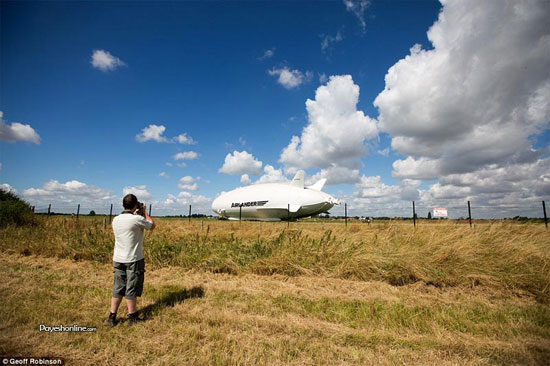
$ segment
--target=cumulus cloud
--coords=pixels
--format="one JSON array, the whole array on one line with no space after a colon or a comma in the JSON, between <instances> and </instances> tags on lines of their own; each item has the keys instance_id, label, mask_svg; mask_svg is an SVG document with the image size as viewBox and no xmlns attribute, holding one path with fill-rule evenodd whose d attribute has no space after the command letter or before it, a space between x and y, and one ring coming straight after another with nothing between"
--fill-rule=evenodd
<instances>
[{"instance_id":1,"label":"cumulus cloud","mask_svg":"<svg viewBox=\"0 0 550 366\"><path fill-rule=\"evenodd\" d=\"M16 122L12 122L11 124L6 124L3 119L3 113L4 112L0 111L0 141L14 142L19 141L23 141L30 142L36 144L40 144L41 140L40 136L36 132L30 125Z\"/></svg>"},{"instance_id":2,"label":"cumulus cloud","mask_svg":"<svg viewBox=\"0 0 550 366\"><path fill-rule=\"evenodd\" d=\"M212 199L202 195L198 195L188 192L180 192L176 195L168 194L165 200L151 202L156 211L162 214L173 215L187 215L188 213L189 205L192 205L192 213L212 214L211 207Z\"/></svg>"},{"instance_id":3,"label":"cumulus cloud","mask_svg":"<svg viewBox=\"0 0 550 366\"><path fill-rule=\"evenodd\" d=\"M304 73L298 70L292 70L285 66L278 69L274 68L268 71L269 75L274 76L278 76L277 82L287 89L292 89L297 87L303 83L309 81L313 75L309 70Z\"/></svg>"},{"instance_id":4,"label":"cumulus cloud","mask_svg":"<svg viewBox=\"0 0 550 366\"><path fill-rule=\"evenodd\" d=\"M136 136L136 140L139 142L153 141L160 142L170 142L163 134L166 129L164 125L158 125L152 124L142 129L142 132Z\"/></svg>"},{"instance_id":5,"label":"cumulus cloud","mask_svg":"<svg viewBox=\"0 0 550 366\"><path fill-rule=\"evenodd\" d=\"M121 199L108 190L104 189L75 180L73 180L62 183L56 180L47 181L41 188L29 188L23 191L22 196L32 204L36 206L46 206L51 203L53 210L63 211L59 209L70 207L75 210L78 203L83 207L102 208L107 209L110 204Z\"/></svg>"},{"instance_id":6,"label":"cumulus cloud","mask_svg":"<svg viewBox=\"0 0 550 366\"><path fill-rule=\"evenodd\" d=\"M241 184L245 185L249 185L252 182L248 174L242 174L240 180Z\"/></svg>"},{"instance_id":7,"label":"cumulus cloud","mask_svg":"<svg viewBox=\"0 0 550 366\"><path fill-rule=\"evenodd\" d=\"M174 140L181 144L195 144L196 142L189 136L185 133L184 133L175 137Z\"/></svg>"},{"instance_id":8,"label":"cumulus cloud","mask_svg":"<svg viewBox=\"0 0 550 366\"><path fill-rule=\"evenodd\" d=\"M254 183L276 183L289 182L289 180L283 173L282 169L275 169L272 165L268 165L266 164L264 168L264 174Z\"/></svg>"},{"instance_id":9,"label":"cumulus cloud","mask_svg":"<svg viewBox=\"0 0 550 366\"><path fill-rule=\"evenodd\" d=\"M359 88L353 81L351 75L332 76L327 84L319 87L316 92L314 100L307 99L306 104L309 123L303 130L301 136L293 136L288 146L283 149L279 161L285 165L285 172L292 173L299 169L317 168L326 169L346 168L352 172L361 166L360 158L367 153L366 141L377 136L376 121L367 116L356 108L359 98Z\"/></svg>"},{"instance_id":10,"label":"cumulus cloud","mask_svg":"<svg viewBox=\"0 0 550 366\"><path fill-rule=\"evenodd\" d=\"M191 176L185 176L181 178L180 178L178 186L178 188L183 190L190 191L195 191L199 188L197 183L196 182L199 178L200 177L195 178Z\"/></svg>"},{"instance_id":11,"label":"cumulus cloud","mask_svg":"<svg viewBox=\"0 0 550 366\"><path fill-rule=\"evenodd\" d=\"M141 133L135 136L137 142L155 141L161 143L171 143L176 142L182 144L195 144L196 142L189 136L185 133L179 135L172 138L167 138L164 134L166 127L163 125L150 124L142 129Z\"/></svg>"},{"instance_id":12,"label":"cumulus cloud","mask_svg":"<svg viewBox=\"0 0 550 366\"><path fill-rule=\"evenodd\" d=\"M193 160L197 158L198 158L199 154L197 152L191 151L184 151L186 152L181 152L174 155L174 160Z\"/></svg>"},{"instance_id":13,"label":"cumulus cloud","mask_svg":"<svg viewBox=\"0 0 550 366\"><path fill-rule=\"evenodd\" d=\"M416 44L411 48L410 54L390 68L385 78L385 88L377 97L374 103L379 109L379 128L392 136L391 148L407 157L394 163L394 176L404 178L431 179L446 175L472 172L492 164L504 166L510 162L535 161L542 154L533 152L529 137L540 133L550 125L550 74L548 70L550 63L550 17L547 3L534 1L473 1L444 2L439 18L427 33L434 49L427 50Z\"/></svg>"},{"instance_id":14,"label":"cumulus cloud","mask_svg":"<svg viewBox=\"0 0 550 366\"><path fill-rule=\"evenodd\" d=\"M351 169L346 167L332 166L325 169L322 169L317 173L307 179L306 184L313 184L319 180L323 178L327 178L326 185L345 184L353 184L359 182L359 169Z\"/></svg>"},{"instance_id":15,"label":"cumulus cloud","mask_svg":"<svg viewBox=\"0 0 550 366\"><path fill-rule=\"evenodd\" d=\"M105 72L114 70L119 67L127 65L123 61L116 57L112 55L107 51L103 50L94 50L91 57L90 61L93 67Z\"/></svg>"},{"instance_id":16,"label":"cumulus cloud","mask_svg":"<svg viewBox=\"0 0 550 366\"><path fill-rule=\"evenodd\" d=\"M253 155L244 150L240 152L235 150L233 153L228 153L225 158L224 164L219 170L219 172L230 175L235 175L248 174L257 175L261 174L261 170L263 163L255 158Z\"/></svg>"},{"instance_id":17,"label":"cumulus cloud","mask_svg":"<svg viewBox=\"0 0 550 366\"><path fill-rule=\"evenodd\" d=\"M358 20L363 31L364 32L366 28L365 16L365 12L367 9L370 3L368 0L343 0L346 10L352 13Z\"/></svg>"},{"instance_id":18,"label":"cumulus cloud","mask_svg":"<svg viewBox=\"0 0 550 366\"><path fill-rule=\"evenodd\" d=\"M151 199L151 195L147 190L147 189L146 185L141 185L137 186L127 186L122 189L123 195L132 194L134 194L138 199L139 200L147 200Z\"/></svg>"}]
</instances>

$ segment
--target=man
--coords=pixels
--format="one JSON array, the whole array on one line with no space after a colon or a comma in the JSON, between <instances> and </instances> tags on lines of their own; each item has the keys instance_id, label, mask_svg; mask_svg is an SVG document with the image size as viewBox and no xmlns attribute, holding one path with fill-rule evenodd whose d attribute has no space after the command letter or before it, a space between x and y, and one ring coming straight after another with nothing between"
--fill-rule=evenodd
<instances>
[{"instance_id":1,"label":"man","mask_svg":"<svg viewBox=\"0 0 550 366\"><path fill-rule=\"evenodd\" d=\"M126 297L126 301L128 309L128 327L143 319L138 318L137 308L137 297L141 296L143 288L145 265L143 251L143 239L144 229L153 230L156 225L146 211L146 206L138 201L135 195L131 194L127 194L123 199L123 203L124 211L113 219L112 226L115 238L115 243L113 259L114 273L113 290L112 294L110 314L107 323L108 326L113 326L117 324L116 314L123 297Z\"/></svg>"}]
</instances>

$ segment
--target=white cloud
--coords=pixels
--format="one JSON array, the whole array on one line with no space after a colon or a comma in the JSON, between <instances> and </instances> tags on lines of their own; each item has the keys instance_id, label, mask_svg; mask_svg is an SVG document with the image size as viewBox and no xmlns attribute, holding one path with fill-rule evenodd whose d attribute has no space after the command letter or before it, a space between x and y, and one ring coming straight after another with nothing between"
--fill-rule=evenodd
<instances>
[{"instance_id":1,"label":"white cloud","mask_svg":"<svg viewBox=\"0 0 550 366\"><path fill-rule=\"evenodd\" d=\"M36 132L30 125L26 124L22 124L17 122L13 122L10 124L6 124L3 119L3 113L4 112L0 111L0 141L14 142L19 141L24 141L33 143L40 144L41 140L40 136Z\"/></svg>"},{"instance_id":2,"label":"white cloud","mask_svg":"<svg viewBox=\"0 0 550 366\"><path fill-rule=\"evenodd\" d=\"M189 184L184 184L180 183L179 185L178 183L178 188L182 190L193 191L195 191L199 189L198 185L197 183Z\"/></svg>"},{"instance_id":3,"label":"white cloud","mask_svg":"<svg viewBox=\"0 0 550 366\"><path fill-rule=\"evenodd\" d=\"M287 89L292 89L297 87L303 83L310 80L313 74L309 70L304 73L298 70L292 70L285 66L284 67L277 69L268 70L269 75L274 76L278 76L277 82Z\"/></svg>"},{"instance_id":4,"label":"white cloud","mask_svg":"<svg viewBox=\"0 0 550 366\"><path fill-rule=\"evenodd\" d=\"M179 192L177 196L170 194L168 194L166 199L161 201L154 201L152 202L156 212L163 214L174 215L187 215L188 213L189 205L192 205L192 213L212 214L211 207L212 199L202 195L196 195L189 192Z\"/></svg>"},{"instance_id":5,"label":"white cloud","mask_svg":"<svg viewBox=\"0 0 550 366\"><path fill-rule=\"evenodd\" d=\"M167 173L163 171L159 173L159 176L164 178L168 178L169 177Z\"/></svg>"},{"instance_id":6,"label":"white cloud","mask_svg":"<svg viewBox=\"0 0 550 366\"><path fill-rule=\"evenodd\" d=\"M194 183L197 179L191 176L183 176L185 177L180 178L179 182L182 183Z\"/></svg>"},{"instance_id":7,"label":"white cloud","mask_svg":"<svg viewBox=\"0 0 550 366\"><path fill-rule=\"evenodd\" d=\"M451 174L469 173L494 164L505 168L509 163L532 162L541 157L542 151L534 151L528 137L542 133L549 126L550 116L550 32L548 26L550 19L547 3L532 1L474 1L444 2L438 21L428 30L428 37L434 48L426 51L419 44L411 48L410 54L390 68L385 78L386 86L373 103L379 108L379 128L392 136L391 148L407 157L394 163L394 177L432 179Z\"/></svg>"},{"instance_id":8,"label":"white cloud","mask_svg":"<svg viewBox=\"0 0 550 366\"><path fill-rule=\"evenodd\" d=\"M345 184L353 184L359 182L359 169L352 169L345 167L332 166L325 169L321 169L318 173L308 178L306 184L313 184L319 180L323 178L327 178L326 185Z\"/></svg>"},{"instance_id":9,"label":"white cloud","mask_svg":"<svg viewBox=\"0 0 550 366\"><path fill-rule=\"evenodd\" d=\"M342 34L339 30L334 36L330 35L323 35L321 38L321 49L323 53L327 52L331 47L334 44L339 42L343 40L343 38Z\"/></svg>"},{"instance_id":10,"label":"white cloud","mask_svg":"<svg viewBox=\"0 0 550 366\"><path fill-rule=\"evenodd\" d=\"M320 73L322 74L319 74L319 81L321 84L325 84L328 80L328 76L324 73Z\"/></svg>"},{"instance_id":11,"label":"white cloud","mask_svg":"<svg viewBox=\"0 0 550 366\"><path fill-rule=\"evenodd\" d=\"M181 152L174 155L174 160L193 160L197 158L198 158L199 154L193 151L184 151L186 152Z\"/></svg>"},{"instance_id":12,"label":"white cloud","mask_svg":"<svg viewBox=\"0 0 550 366\"><path fill-rule=\"evenodd\" d=\"M248 174L257 175L261 174L261 168L263 163L255 158L254 156L246 151L239 152L235 150L233 153L228 153L225 158L224 164L219 170L219 172L230 175L235 175Z\"/></svg>"},{"instance_id":13,"label":"white cloud","mask_svg":"<svg viewBox=\"0 0 550 366\"><path fill-rule=\"evenodd\" d=\"M266 164L264 168L264 174L254 183L276 183L289 182L289 179L283 174L282 169L276 169L272 166Z\"/></svg>"},{"instance_id":14,"label":"white cloud","mask_svg":"<svg viewBox=\"0 0 550 366\"><path fill-rule=\"evenodd\" d=\"M252 182L248 174L242 174L240 180L241 184L245 185L249 185Z\"/></svg>"},{"instance_id":15,"label":"white cloud","mask_svg":"<svg viewBox=\"0 0 550 366\"><path fill-rule=\"evenodd\" d=\"M138 142L144 142L152 140L158 142L170 142L163 134L166 129L165 126L161 125L150 124L150 125L142 129L142 132L135 137Z\"/></svg>"},{"instance_id":16,"label":"white cloud","mask_svg":"<svg viewBox=\"0 0 550 366\"><path fill-rule=\"evenodd\" d=\"M152 197L150 193L147 191L147 187L144 185L141 185L137 186L127 186L122 189L123 195L132 194L134 194L140 201L147 200L148 200Z\"/></svg>"},{"instance_id":17,"label":"white cloud","mask_svg":"<svg viewBox=\"0 0 550 366\"><path fill-rule=\"evenodd\" d=\"M285 172L290 173L294 172L298 169L319 168L324 169L347 168L352 171L358 169L361 165L360 157L367 154L366 141L377 136L376 121L370 118L356 108L359 97L359 88L353 81L350 75L332 76L327 84L319 87L316 92L315 100L306 100L309 123L303 130L301 137L293 136L288 146L283 149L279 161L285 165Z\"/></svg>"},{"instance_id":18,"label":"white cloud","mask_svg":"<svg viewBox=\"0 0 550 366\"><path fill-rule=\"evenodd\" d=\"M268 49L264 52L263 56L262 56L257 59L262 60L268 59L274 56L275 52L275 47Z\"/></svg>"},{"instance_id":19,"label":"white cloud","mask_svg":"<svg viewBox=\"0 0 550 366\"><path fill-rule=\"evenodd\" d=\"M363 32L364 32L366 28L366 24L364 14L368 7L370 3L368 0L342 0L345 6L347 11L351 12L357 18L359 22Z\"/></svg>"},{"instance_id":20,"label":"white cloud","mask_svg":"<svg viewBox=\"0 0 550 366\"><path fill-rule=\"evenodd\" d=\"M199 177L195 178L191 176L185 176L179 179L179 181L178 188L184 190L191 191L195 191L199 189L198 184L195 182L201 178Z\"/></svg>"},{"instance_id":21,"label":"white cloud","mask_svg":"<svg viewBox=\"0 0 550 366\"><path fill-rule=\"evenodd\" d=\"M94 50L91 57L91 63L94 67L99 69L104 72L115 70L116 68L127 65L123 61L116 57L112 55L107 51L101 50Z\"/></svg>"},{"instance_id":22,"label":"white cloud","mask_svg":"<svg viewBox=\"0 0 550 366\"><path fill-rule=\"evenodd\" d=\"M135 137L137 142L155 141L161 143L171 143L176 142L182 144L196 144L196 142L189 136L185 133L179 135L172 138L168 138L163 135L167 128L163 125L150 124L150 125L143 128L141 132Z\"/></svg>"},{"instance_id":23,"label":"white cloud","mask_svg":"<svg viewBox=\"0 0 550 366\"><path fill-rule=\"evenodd\" d=\"M179 135L174 138L175 140L176 141L181 144L196 144L196 142L189 136L185 133Z\"/></svg>"},{"instance_id":24,"label":"white cloud","mask_svg":"<svg viewBox=\"0 0 550 366\"><path fill-rule=\"evenodd\" d=\"M73 180L62 183L56 180L52 180L45 183L42 188L29 188L23 191L23 197L36 206L47 206L50 202L54 210L60 211L60 207L65 208L69 205L72 209L76 209L76 205L81 203L82 207L103 208L107 209L110 204L120 200L112 191L104 189L75 180Z\"/></svg>"}]
</instances>

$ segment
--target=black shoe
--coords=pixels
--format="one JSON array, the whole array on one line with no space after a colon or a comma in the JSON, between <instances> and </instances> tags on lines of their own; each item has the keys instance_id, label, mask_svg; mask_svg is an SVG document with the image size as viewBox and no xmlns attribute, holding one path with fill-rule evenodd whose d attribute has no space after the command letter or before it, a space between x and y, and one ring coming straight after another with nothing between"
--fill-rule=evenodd
<instances>
[{"instance_id":1,"label":"black shoe","mask_svg":"<svg viewBox=\"0 0 550 366\"><path fill-rule=\"evenodd\" d=\"M110 328L116 326L118 323L118 319L117 321L116 316L117 315L113 316L110 315L106 322L106 326Z\"/></svg>"},{"instance_id":2,"label":"black shoe","mask_svg":"<svg viewBox=\"0 0 550 366\"><path fill-rule=\"evenodd\" d=\"M136 324L143 322L145 320L138 317L138 313L133 313L135 314L129 314L128 317L127 326L130 327Z\"/></svg>"}]
</instances>

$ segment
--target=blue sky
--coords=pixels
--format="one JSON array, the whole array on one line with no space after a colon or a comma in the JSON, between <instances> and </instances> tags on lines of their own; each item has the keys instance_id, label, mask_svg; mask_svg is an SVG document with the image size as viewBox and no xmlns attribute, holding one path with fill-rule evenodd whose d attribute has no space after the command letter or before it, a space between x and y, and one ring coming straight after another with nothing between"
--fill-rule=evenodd
<instances>
[{"instance_id":1,"label":"blue sky","mask_svg":"<svg viewBox=\"0 0 550 366\"><path fill-rule=\"evenodd\" d=\"M460 135L451 128L461 122L432 122L442 130L435 133L448 143L433 155L399 143L400 136L417 139L416 144L431 146L422 127L413 133L405 128L408 122L388 108L401 108L405 116L411 104L403 95L384 94L378 107L372 103L387 87L386 74L398 61L436 51L426 32L437 20L443 5L435 1L360 1L348 2L332 1L310 2L1 2L1 60L0 107L4 127L16 122L31 125L41 142L5 137L0 142L1 183L7 184L39 207L52 200L61 208L84 200L88 206L103 205L122 196L124 187L141 193L158 206L178 210L189 201L206 211L212 198L220 192L260 179L269 164L289 179L297 168L304 168L310 176L330 168L343 168L356 178L336 180L324 190L350 201L361 215L378 198L381 205L392 200L396 214L412 197L429 207L436 204L454 205L456 197L427 194L434 184L440 193L445 185L466 186L455 181L492 169L505 168L515 152L500 152L491 157L451 166L442 158L453 154L447 150ZM325 77L350 75L353 81L342 88L360 87L357 109L373 120L376 135L366 133L359 143L367 148L337 161L329 154L317 165L302 161L313 154L303 145L296 158L280 162L282 150L288 146L293 136L302 136L302 130L312 122L305 104L307 99L315 100L318 87L330 83ZM517 143L516 150L542 151L528 160L533 182L533 197L517 196L517 190L510 188L503 197L477 197L483 190L464 192L463 199L474 197L488 206L509 202L525 207L548 194L544 172L548 165L548 115L539 120L514 122L528 124L531 132ZM261 170L231 169L232 175L220 172L227 154L245 151L262 164ZM523 107L538 92L544 96L548 73L518 76L527 82L516 104ZM161 138L168 142L138 141L135 137L150 125L165 126ZM104 51L112 68L104 70L91 62L94 51ZM398 159L420 171L436 163L438 171L419 175L393 163ZM175 153L194 151L199 156L192 160L174 160ZM430 116L453 115L449 110L440 111L433 104L427 106ZM197 143L183 144L170 140L184 133ZM406 79L411 67L423 67L411 61L396 80ZM438 85L419 86L415 81L417 91L437 90ZM441 24L442 34L452 34L453 25ZM538 64L548 66L543 47ZM178 188L178 184L198 184L191 190ZM286 72L291 80L285 83L278 77ZM92 199L92 192L109 198ZM495 116L487 117L486 124L490 127ZM58 181L58 185L43 186L50 181ZM482 20L487 9L478 9ZM410 88L398 83L395 90ZM417 43L421 52L410 50ZM540 36L549 33L543 25ZM82 184L65 185L74 180ZM502 180L493 185L507 185Z\"/></svg>"}]
</instances>

